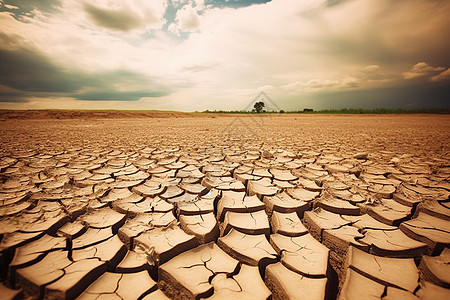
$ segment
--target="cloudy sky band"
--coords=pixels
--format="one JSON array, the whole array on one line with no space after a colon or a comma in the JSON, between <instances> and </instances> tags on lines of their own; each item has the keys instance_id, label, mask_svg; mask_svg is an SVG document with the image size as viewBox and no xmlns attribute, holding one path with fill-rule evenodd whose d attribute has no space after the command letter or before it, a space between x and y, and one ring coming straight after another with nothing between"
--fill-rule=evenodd
<instances>
[{"instance_id":1,"label":"cloudy sky band","mask_svg":"<svg viewBox=\"0 0 450 300\"><path fill-rule=\"evenodd\" d=\"M304 0L300 1L288 0L121 0L70 1L66 0L0 0L0 108L13 109L48 108L69 108L156 109L189 111L211 109L233 110L242 108L261 91L265 91L282 109L293 110L312 107L316 109L348 107L363 108L390 107L410 108L433 107L449 107L450 59L450 40L447 32L450 27L450 2L434 0Z\"/></svg>"}]
</instances>

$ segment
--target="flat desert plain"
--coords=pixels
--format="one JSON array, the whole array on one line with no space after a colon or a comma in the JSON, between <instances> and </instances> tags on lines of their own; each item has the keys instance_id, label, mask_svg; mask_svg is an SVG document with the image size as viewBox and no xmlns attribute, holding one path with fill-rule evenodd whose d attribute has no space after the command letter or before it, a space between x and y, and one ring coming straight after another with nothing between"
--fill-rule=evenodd
<instances>
[{"instance_id":1,"label":"flat desert plain","mask_svg":"<svg viewBox=\"0 0 450 300\"><path fill-rule=\"evenodd\" d=\"M450 115L404 115L232 114L60 111L0 111L0 298L7 299L305 299L450 299L450 294Z\"/></svg>"}]
</instances>

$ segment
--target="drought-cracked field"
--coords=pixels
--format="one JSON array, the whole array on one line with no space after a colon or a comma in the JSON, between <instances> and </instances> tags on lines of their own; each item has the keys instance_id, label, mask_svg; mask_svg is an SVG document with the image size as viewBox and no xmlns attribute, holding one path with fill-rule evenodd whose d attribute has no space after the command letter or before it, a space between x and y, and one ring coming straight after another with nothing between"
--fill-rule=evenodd
<instances>
[{"instance_id":1,"label":"drought-cracked field","mask_svg":"<svg viewBox=\"0 0 450 300\"><path fill-rule=\"evenodd\" d=\"M0 299L178 299L450 299L450 115L235 115L90 112L62 112L0 112L0 197Z\"/></svg>"}]
</instances>

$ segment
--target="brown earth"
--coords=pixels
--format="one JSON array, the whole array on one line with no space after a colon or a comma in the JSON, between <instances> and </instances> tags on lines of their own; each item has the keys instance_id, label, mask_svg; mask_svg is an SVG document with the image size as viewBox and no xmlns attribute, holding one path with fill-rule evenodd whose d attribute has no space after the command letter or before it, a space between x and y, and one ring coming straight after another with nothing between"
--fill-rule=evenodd
<instances>
[{"instance_id":1,"label":"brown earth","mask_svg":"<svg viewBox=\"0 0 450 300\"><path fill-rule=\"evenodd\" d=\"M120 297L124 299L197 299L201 298L240 299L295 299L302 296L311 299L361 299L371 295L379 299L449 299L450 193L450 115L343 115L299 114L241 115L163 112L17 111L0 111L0 295L6 298L95 298L100 295Z\"/></svg>"}]
</instances>

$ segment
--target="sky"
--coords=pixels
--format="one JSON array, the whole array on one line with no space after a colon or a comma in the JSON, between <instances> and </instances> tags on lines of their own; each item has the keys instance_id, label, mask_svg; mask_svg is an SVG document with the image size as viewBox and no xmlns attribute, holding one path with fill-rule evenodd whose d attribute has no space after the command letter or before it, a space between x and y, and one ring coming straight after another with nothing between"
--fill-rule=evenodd
<instances>
[{"instance_id":1,"label":"sky","mask_svg":"<svg viewBox=\"0 0 450 300\"><path fill-rule=\"evenodd\" d=\"M102 109L194 111L213 110L241 110L247 108L259 93L265 92L275 107L286 110L357 108L450 108L450 1L442 0L167 0L0 0L0 109Z\"/></svg>"}]
</instances>

